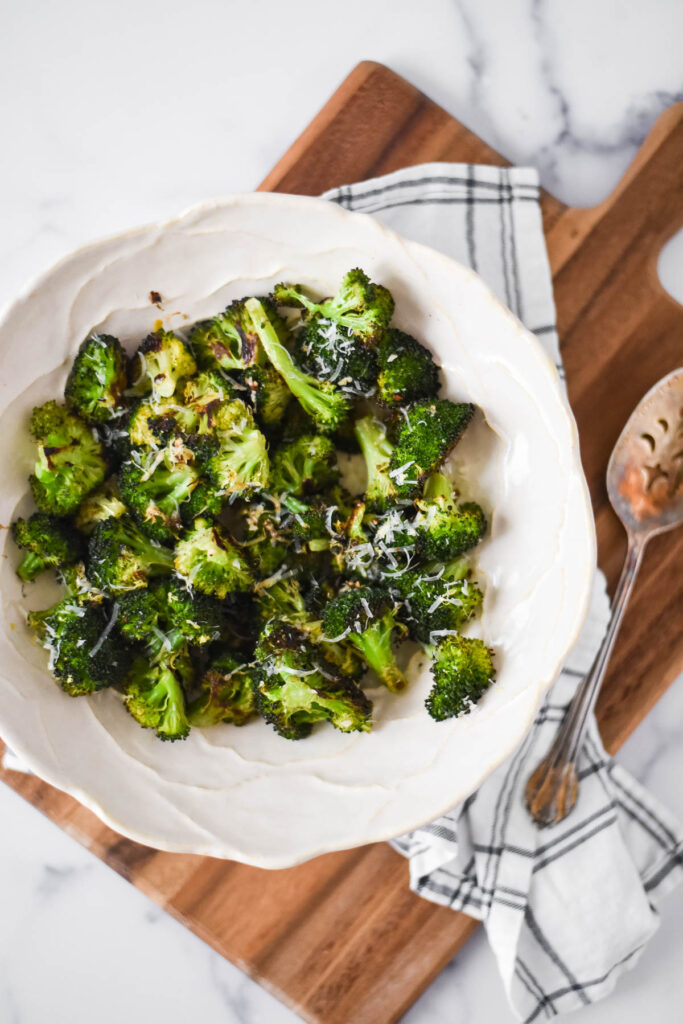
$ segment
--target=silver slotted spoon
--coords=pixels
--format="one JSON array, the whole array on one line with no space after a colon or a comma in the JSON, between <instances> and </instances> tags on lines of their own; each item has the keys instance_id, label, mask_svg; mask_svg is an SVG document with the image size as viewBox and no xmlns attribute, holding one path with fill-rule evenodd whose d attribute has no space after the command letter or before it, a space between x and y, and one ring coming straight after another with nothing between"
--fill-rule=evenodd
<instances>
[{"instance_id":1,"label":"silver slotted spoon","mask_svg":"<svg viewBox=\"0 0 683 1024\"><path fill-rule=\"evenodd\" d=\"M616 444L609 461L606 480L609 499L626 530L628 539L627 554L614 597L612 614L606 634L592 666L574 696L548 753L529 778L526 789L526 804L538 826L547 826L560 821L570 813L578 798L578 780L576 762L590 714L593 710L624 612L632 590L646 544L652 536L673 528L683 522L683 371L682 367L665 376L646 394L630 417Z\"/></svg>"}]
</instances>

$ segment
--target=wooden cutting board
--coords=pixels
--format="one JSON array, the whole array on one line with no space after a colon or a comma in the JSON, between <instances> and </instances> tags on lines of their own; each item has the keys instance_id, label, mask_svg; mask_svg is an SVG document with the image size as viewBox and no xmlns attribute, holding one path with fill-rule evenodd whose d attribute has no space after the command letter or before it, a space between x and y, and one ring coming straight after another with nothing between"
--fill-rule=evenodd
<instances>
[{"instance_id":1,"label":"wooden cutting board","mask_svg":"<svg viewBox=\"0 0 683 1024\"><path fill-rule=\"evenodd\" d=\"M5 770L2 779L198 935L308 1020L328 1024L386 1024L397 1021L477 927L472 919L411 895L406 862L385 844L329 855L290 870L269 872L207 858L162 853L121 838L71 798L32 777ZM683 225L683 104L677 104L660 117L621 184L605 202L592 209L571 209L545 194L543 208L570 399L579 425L583 460L596 514L600 564L613 588L625 549L624 535L608 504L603 479L611 448L634 405L656 380L683 362L683 309L661 289L656 273L657 256L667 238ZM503 158L415 88L382 65L360 63L265 180L260 189L316 195L326 189L407 166L434 160L505 164ZM655 539L651 544L614 653L598 708L599 725L609 751L616 751L683 667L683 532Z\"/></svg>"}]
</instances>

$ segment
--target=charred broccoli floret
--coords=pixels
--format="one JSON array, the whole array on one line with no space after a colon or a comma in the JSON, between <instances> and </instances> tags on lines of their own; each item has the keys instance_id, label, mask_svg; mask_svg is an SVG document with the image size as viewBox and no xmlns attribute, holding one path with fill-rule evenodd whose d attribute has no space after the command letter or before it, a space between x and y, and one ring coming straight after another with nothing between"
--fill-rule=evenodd
<instances>
[{"instance_id":1,"label":"charred broccoli floret","mask_svg":"<svg viewBox=\"0 0 683 1024\"><path fill-rule=\"evenodd\" d=\"M54 401L50 401L34 409L30 421L30 431L37 442L37 459L30 482L34 500L40 510L59 516L64 516L74 512L84 497L104 480L107 470L101 444L89 426L81 419Z\"/></svg>"},{"instance_id":2,"label":"charred broccoli floret","mask_svg":"<svg viewBox=\"0 0 683 1024\"><path fill-rule=\"evenodd\" d=\"M89 423L98 424L109 421L122 411L123 395L127 385L126 358L124 351L117 338L106 334L93 334L82 343L72 365L65 387L65 399L67 406Z\"/></svg>"},{"instance_id":3,"label":"charred broccoli floret","mask_svg":"<svg viewBox=\"0 0 683 1024\"><path fill-rule=\"evenodd\" d=\"M427 475L437 469L458 442L474 413L474 405L467 403L454 403L447 400L434 399L416 403L407 409L390 462L389 474L394 482L399 497L411 498L416 496L422 483Z\"/></svg>"},{"instance_id":4,"label":"charred broccoli floret","mask_svg":"<svg viewBox=\"0 0 683 1024\"><path fill-rule=\"evenodd\" d=\"M120 445L120 453L123 458L128 456L130 449L157 449L177 437L184 437L199 428L199 418L197 412L191 407L181 405L172 399L144 398L135 401L128 414L125 424L128 436L127 451Z\"/></svg>"},{"instance_id":5,"label":"charred broccoli floret","mask_svg":"<svg viewBox=\"0 0 683 1024\"><path fill-rule=\"evenodd\" d=\"M94 583L105 591L114 593L146 586L150 578L172 572L174 563L173 552L143 535L131 517L127 514L117 518L111 518L97 523L90 537L88 547L88 572Z\"/></svg>"},{"instance_id":6,"label":"charred broccoli floret","mask_svg":"<svg viewBox=\"0 0 683 1024\"><path fill-rule=\"evenodd\" d=\"M200 691L188 707L188 717L191 725L202 728L225 722L239 726L243 725L256 714L252 665L239 662L231 653L223 653L213 659L202 677Z\"/></svg>"},{"instance_id":7,"label":"charred broccoli floret","mask_svg":"<svg viewBox=\"0 0 683 1024\"><path fill-rule=\"evenodd\" d=\"M347 417L350 408L349 399L335 385L328 381L320 381L299 369L294 363L264 305L258 299L248 299L245 303L245 308L249 315L268 359L283 379L306 413L312 417L321 432L328 433L336 430Z\"/></svg>"},{"instance_id":8,"label":"charred broccoli floret","mask_svg":"<svg viewBox=\"0 0 683 1024\"><path fill-rule=\"evenodd\" d=\"M429 351L411 336L397 329L389 329L380 341L377 352L377 361L379 369L377 380L377 396L379 401L386 406L393 407L436 395L440 387L440 373Z\"/></svg>"},{"instance_id":9,"label":"charred broccoli floret","mask_svg":"<svg viewBox=\"0 0 683 1024\"><path fill-rule=\"evenodd\" d=\"M187 381L184 388L184 405L181 409L181 420L184 413L186 434L192 431L203 434L212 432L216 425L216 417L223 403L231 401L235 396L235 389L218 370L204 370ZM188 425L191 418L192 426Z\"/></svg>"},{"instance_id":10,"label":"charred broccoli floret","mask_svg":"<svg viewBox=\"0 0 683 1024\"><path fill-rule=\"evenodd\" d=\"M160 739L170 741L185 739L190 730L185 701L184 686L190 685L193 675L192 666L186 649L182 647L177 650L164 653L150 663L146 657L136 658L129 673L124 698L126 709L143 728L152 728Z\"/></svg>"},{"instance_id":11,"label":"charred broccoli floret","mask_svg":"<svg viewBox=\"0 0 683 1024\"><path fill-rule=\"evenodd\" d=\"M414 524L419 552L429 561L449 562L473 547L480 541L486 530L487 524L483 510L475 503L457 504L451 482L443 474L434 473L427 479L422 498L416 501L418 512Z\"/></svg>"},{"instance_id":12,"label":"charred broccoli floret","mask_svg":"<svg viewBox=\"0 0 683 1024\"><path fill-rule=\"evenodd\" d=\"M42 512L36 512L27 519L19 518L12 524L13 537L17 546L25 552L22 560L16 570L18 576L25 581L32 581L45 570L51 568L64 568L78 562L82 556L82 543L80 537L69 523Z\"/></svg>"},{"instance_id":13,"label":"charred broccoli floret","mask_svg":"<svg viewBox=\"0 0 683 1024\"><path fill-rule=\"evenodd\" d=\"M375 351L349 328L319 316L315 316L301 325L294 335L294 356L303 370L320 380L332 381L348 395L368 397L376 391L377 365Z\"/></svg>"},{"instance_id":14,"label":"charred broccoli floret","mask_svg":"<svg viewBox=\"0 0 683 1024\"><path fill-rule=\"evenodd\" d=\"M145 644L151 653L156 654L163 650L175 650L184 643L194 646L202 646L221 639L224 623L223 610L220 602L206 595L190 590L177 577L172 579L153 582L150 586L121 594L117 599L119 607L118 624L121 633L129 640Z\"/></svg>"},{"instance_id":15,"label":"charred broccoli floret","mask_svg":"<svg viewBox=\"0 0 683 1024\"><path fill-rule=\"evenodd\" d=\"M194 374L197 368L194 358L182 340L173 333L159 329L147 336L138 348L132 360L131 369L132 384L130 390L133 395L144 395L150 393L154 399L167 399L174 395L180 379Z\"/></svg>"},{"instance_id":16,"label":"charred broccoli floret","mask_svg":"<svg viewBox=\"0 0 683 1024\"><path fill-rule=\"evenodd\" d=\"M371 727L372 704L359 687L349 679L333 676L328 670L330 665L322 666L318 652L301 631L289 624L275 621L269 624L261 635L255 654L254 690L257 709L282 737L289 739L300 739L310 734L313 724L326 719L341 732L369 731Z\"/></svg>"},{"instance_id":17,"label":"charred broccoli floret","mask_svg":"<svg viewBox=\"0 0 683 1024\"><path fill-rule=\"evenodd\" d=\"M282 506L279 500L275 501L264 498L261 503L250 505L246 511L246 538L242 545L255 572L263 578L269 578L281 568L290 553L292 542L292 533L289 525L290 515L287 509Z\"/></svg>"},{"instance_id":18,"label":"charred broccoli floret","mask_svg":"<svg viewBox=\"0 0 683 1024\"><path fill-rule=\"evenodd\" d=\"M266 438L256 426L251 410L238 398L230 402L222 404L216 415L215 433L219 446L217 452L205 461L206 474L216 490L226 495L236 495L247 496L268 486L270 467Z\"/></svg>"},{"instance_id":19,"label":"charred broccoli floret","mask_svg":"<svg viewBox=\"0 0 683 1024\"><path fill-rule=\"evenodd\" d=\"M366 342L374 342L388 325L394 312L394 301L390 292L383 286L372 283L363 269L356 268L346 273L335 295L321 302L316 302L307 296L302 286L282 284L276 285L273 292L274 298L279 305L303 308L311 315L318 315L352 331Z\"/></svg>"},{"instance_id":20,"label":"charred broccoli floret","mask_svg":"<svg viewBox=\"0 0 683 1024\"><path fill-rule=\"evenodd\" d=\"M93 602L77 603L72 596L68 596L46 611L28 613L28 624L41 644L50 654L49 668L65 692L72 696L90 695L96 691L120 683L127 669L130 661L128 650L112 633L116 617L116 604L109 615L102 605Z\"/></svg>"},{"instance_id":21,"label":"charred broccoli floret","mask_svg":"<svg viewBox=\"0 0 683 1024\"><path fill-rule=\"evenodd\" d=\"M259 338L250 317L245 311L245 300L236 300L229 305L224 312L210 319L197 323L190 333L190 344L200 365L209 368L219 367L228 372L244 370L264 361L259 344ZM273 318L277 317L276 309L264 299Z\"/></svg>"},{"instance_id":22,"label":"charred broccoli floret","mask_svg":"<svg viewBox=\"0 0 683 1024\"><path fill-rule=\"evenodd\" d=\"M365 463L367 480L365 491L366 501L370 507L380 510L397 497L397 486L390 472L390 466L394 448L388 438L385 425L374 416L366 416L357 420L355 426L355 434L359 442Z\"/></svg>"},{"instance_id":23,"label":"charred broccoli floret","mask_svg":"<svg viewBox=\"0 0 683 1024\"><path fill-rule=\"evenodd\" d=\"M229 594L249 591L253 585L252 574L241 552L220 528L206 520L198 519L175 548L175 567L178 573L186 579L192 587L202 592L223 599Z\"/></svg>"},{"instance_id":24,"label":"charred broccoli floret","mask_svg":"<svg viewBox=\"0 0 683 1024\"><path fill-rule=\"evenodd\" d=\"M282 377L272 365L265 364L251 366L244 374L244 382L250 393L256 419L264 430L272 432L281 425L284 417L290 405L292 394Z\"/></svg>"},{"instance_id":25,"label":"charred broccoli floret","mask_svg":"<svg viewBox=\"0 0 683 1024\"><path fill-rule=\"evenodd\" d=\"M339 475L336 452L332 443L328 438L314 435L303 435L295 440L282 445L273 453L271 483L278 494L287 493L297 496L311 495L337 482Z\"/></svg>"},{"instance_id":26,"label":"charred broccoli floret","mask_svg":"<svg viewBox=\"0 0 683 1024\"><path fill-rule=\"evenodd\" d=\"M423 643L434 643L438 637L458 631L481 607L484 596L476 583L467 578L452 578L442 569L437 570L409 571L394 576L391 586L403 600L398 617L407 624L412 636Z\"/></svg>"},{"instance_id":27,"label":"charred broccoli floret","mask_svg":"<svg viewBox=\"0 0 683 1024\"><path fill-rule=\"evenodd\" d=\"M118 484L116 477L111 477L102 485L85 498L78 508L75 519L75 525L81 533L89 535L96 524L109 518L115 518L125 514L127 510L121 499Z\"/></svg>"},{"instance_id":28,"label":"charred broccoli floret","mask_svg":"<svg viewBox=\"0 0 683 1024\"><path fill-rule=\"evenodd\" d=\"M182 455L172 445L159 453L149 468L145 468L145 460L125 462L119 474L119 485L122 497L141 530L156 541L165 542L178 536L182 526L181 505L188 500L199 479L199 474L191 462L184 460L191 455L185 448Z\"/></svg>"},{"instance_id":29,"label":"charred broccoli floret","mask_svg":"<svg viewBox=\"0 0 683 1024\"><path fill-rule=\"evenodd\" d=\"M398 692L406 686L406 679L396 663L392 648L392 639L405 633L405 628L397 622L395 604L389 593L380 587L351 585L341 591L326 607L323 614L323 629L327 638L338 641L347 638L356 648L365 662L391 691Z\"/></svg>"},{"instance_id":30,"label":"charred broccoli floret","mask_svg":"<svg viewBox=\"0 0 683 1024\"><path fill-rule=\"evenodd\" d=\"M425 702L425 706L432 718L440 721L469 712L480 699L494 680L495 672L490 651L482 640L458 635L445 637L433 649L432 669L434 684Z\"/></svg>"}]
</instances>

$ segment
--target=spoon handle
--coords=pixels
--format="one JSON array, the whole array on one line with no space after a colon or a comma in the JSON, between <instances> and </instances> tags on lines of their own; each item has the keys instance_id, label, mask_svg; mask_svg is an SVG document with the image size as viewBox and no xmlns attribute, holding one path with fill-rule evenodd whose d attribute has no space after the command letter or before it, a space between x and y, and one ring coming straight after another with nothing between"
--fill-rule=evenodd
<instances>
[{"instance_id":1,"label":"spoon handle","mask_svg":"<svg viewBox=\"0 0 683 1024\"><path fill-rule=\"evenodd\" d=\"M576 761L591 712L594 708L604 675L637 574L645 545L643 538L629 535L628 549L614 597L612 612L607 631L589 672L582 681L568 708L563 721L546 756L530 777L526 789L526 804L533 818L541 826L549 825L566 817L574 806L578 795L578 783Z\"/></svg>"}]
</instances>

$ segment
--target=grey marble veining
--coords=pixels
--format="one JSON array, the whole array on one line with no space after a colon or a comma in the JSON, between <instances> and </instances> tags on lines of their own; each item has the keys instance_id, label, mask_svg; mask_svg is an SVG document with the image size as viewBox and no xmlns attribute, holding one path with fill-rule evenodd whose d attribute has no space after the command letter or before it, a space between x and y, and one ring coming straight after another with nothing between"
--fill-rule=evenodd
<instances>
[{"instance_id":1,"label":"grey marble veining","mask_svg":"<svg viewBox=\"0 0 683 1024\"><path fill-rule=\"evenodd\" d=\"M124 0L102 7L79 0L28 0L5 7L0 38L0 121L5 147L0 174L0 305L10 300L24 282L71 249L98 237L177 212L192 202L231 191L249 190L260 180L355 62L366 57L381 60L403 73L514 161L536 164L550 190L574 204L594 204L613 187L659 112L682 95L683 6L676 0L571 0L425 0L345 0L344 13L309 0L290 0L287 20L275 0L162 4L156 0ZM163 1020L165 1024L288 1024L299 1019L146 899L4 786L0 791L0 1024L135 1024ZM683 893L678 891L666 905L660 930L638 964L608 1001L574 1015L583 1024L672 1022L680 1017ZM408 1024L505 1024L512 1021L490 951L481 930L406 1015ZM683 817L683 683L682 679L664 697L619 755L624 764ZM682 301L683 234L669 244L660 264L661 280Z\"/></svg>"}]
</instances>

